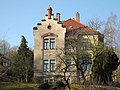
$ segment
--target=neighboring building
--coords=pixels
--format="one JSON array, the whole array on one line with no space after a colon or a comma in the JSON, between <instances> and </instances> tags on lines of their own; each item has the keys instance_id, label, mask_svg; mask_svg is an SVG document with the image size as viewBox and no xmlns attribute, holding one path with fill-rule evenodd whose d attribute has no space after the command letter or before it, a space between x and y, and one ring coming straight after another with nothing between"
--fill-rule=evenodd
<instances>
[{"instance_id":1,"label":"neighboring building","mask_svg":"<svg viewBox=\"0 0 120 90\"><path fill-rule=\"evenodd\" d=\"M58 63L58 57L57 59L56 54L57 48L66 48L65 44L66 42L66 38L72 38L70 37L79 38L77 39L82 41L81 42L83 46L84 49L89 48L89 44L87 43L91 43L94 44L94 41L98 43L100 41L102 41L103 40L99 38L100 33L98 31L94 30L91 28L84 25L79 22L80 20L80 16L78 12L76 14L76 20L71 18L67 20L63 21L60 20L60 13L57 13L55 18L53 13L52 15L52 8L50 7L48 7L47 12L46 16L45 14L45 19L41 20L41 23L38 23L36 27L33 28L34 38L34 76L37 77L41 77L45 80L48 80L53 81L54 78L52 77L56 74L54 73L55 67ZM87 49L86 51L91 54L91 50L89 50ZM90 59L91 59L91 56L87 57ZM88 39L89 36L89 41ZM87 32L87 36L86 34Z\"/></svg>"}]
</instances>

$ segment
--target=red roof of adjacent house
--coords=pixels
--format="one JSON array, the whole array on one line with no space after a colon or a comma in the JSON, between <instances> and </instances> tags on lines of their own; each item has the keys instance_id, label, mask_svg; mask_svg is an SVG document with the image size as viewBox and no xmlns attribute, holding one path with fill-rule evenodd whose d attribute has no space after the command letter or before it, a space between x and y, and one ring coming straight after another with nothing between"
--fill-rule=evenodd
<instances>
[{"instance_id":1,"label":"red roof of adjacent house","mask_svg":"<svg viewBox=\"0 0 120 90\"><path fill-rule=\"evenodd\" d=\"M62 22L62 26L65 26L68 31L74 30L77 31L75 30L80 30L80 32L88 33L89 32L95 32L93 33L98 32L90 27L86 26L79 22L78 22L75 20L71 18L67 20Z\"/></svg>"},{"instance_id":2,"label":"red roof of adjacent house","mask_svg":"<svg viewBox=\"0 0 120 90\"><path fill-rule=\"evenodd\" d=\"M93 32L97 32L98 31L93 29L93 28L87 26L83 28L85 29L82 30L82 32L87 32L85 33L90 32L92 31Z\"/></svg>"},{"instance_id":3,"label":"red roof of adjacent house","mask_svg":"<svg viewBox=\"0 0 120 90\"><path fill-rule=\"evenodd\" d=\"M65 21L63 21L62 26L64 26L68 29L66 30L76 30L74 29L85 27L85 25L84 25L79 22L78 22L75 20L71 18Z\"/></svg>"}]
</instances>

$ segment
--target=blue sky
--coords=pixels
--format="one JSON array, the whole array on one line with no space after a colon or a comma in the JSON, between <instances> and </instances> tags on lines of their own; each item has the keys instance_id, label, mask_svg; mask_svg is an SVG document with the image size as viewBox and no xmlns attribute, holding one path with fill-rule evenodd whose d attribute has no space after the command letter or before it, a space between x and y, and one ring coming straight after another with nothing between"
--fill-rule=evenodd
<instances>
[{"instance_id":1,"label":"blue sky","mask_svg":"<svg viewBox=\"0 0 120 90\"><path fill-rule=\"evenodd\" d=\"M89 20L96 17L101 19L102 20L106 20L107 18L110 14L112 12L117 15L120 20L120 0L0 0L0 39L4 39L8 41L11 45L12 46L21 44L20 43L21 39L21 35L24 35L26 38L28 42L28 46L32 48L33 48L34 44L33 39L34 41L33 34L33 27L37 25L37 23L41 21L42 18L43 20L46 13L47 13L47 9L49 5L53 8L53 13L57 13L57 12L61 13L61 20L65 20L69 18L75 18L76 11L80 13L80 21L84 24L86 24L88 20Z\"/></svg>"}]
</instances>

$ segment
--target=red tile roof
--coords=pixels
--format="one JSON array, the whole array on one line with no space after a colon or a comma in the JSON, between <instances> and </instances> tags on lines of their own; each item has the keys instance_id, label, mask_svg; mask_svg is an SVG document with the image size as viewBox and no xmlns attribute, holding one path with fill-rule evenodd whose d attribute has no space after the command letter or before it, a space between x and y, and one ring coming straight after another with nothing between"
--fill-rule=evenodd
<instances>
[{"instance_id":1,"label":"red tile roof","mask_svg":"<svg viewBox=\"0 0 120 90\"><path fill-rule=\"evenodd\" d=\"M89 32L96 33L99 31L93 29L90 27L86 26L79 22L78 22L75 20L71 18L67 20L62 22L62 26L66 27L67 31L76 30L74 31L79 30L77 31L81 30L79 31L85 33L91 33Z\"/></svg>"},{"instance_id":2,"label":"red tile roof","mask_svg":"<svg viewBox=\"0 0 120 90\"><path fill-rule=\"evenodd\" d=\"M78 22L75 20L71 18L65 21L63 21L62 26L66 27L68 31L69 30L76 30L74 29L85 27L85 25L84 25L79 22Z\"/></svg>"},{"instance_id":3,"label":"red tile roof","mask_svg":"<svg viewBox=\"0 0 120 90\"><path fill-rule=\"evenodd\" d=\"M99 31L93 29L87 26L84 27L80 28L79 28L72 30L67 31L66 33L66 37L72 36L76 36L81 34L85 35L83 34L87 35L91 35L95 34L93 35L100 34Z\"/></svg>"},{"instance_id":4,"label":"red tile roof","mask_svg":"<svg viewBox=\"0 0 120 90\"><path fill-rule=\"evenodd\" d=\"M85 26L81 32L86 32L84 33L91 32L96 32L98 31L93 29L93 28L86 26Z\"/></svg>"}]
</instances>

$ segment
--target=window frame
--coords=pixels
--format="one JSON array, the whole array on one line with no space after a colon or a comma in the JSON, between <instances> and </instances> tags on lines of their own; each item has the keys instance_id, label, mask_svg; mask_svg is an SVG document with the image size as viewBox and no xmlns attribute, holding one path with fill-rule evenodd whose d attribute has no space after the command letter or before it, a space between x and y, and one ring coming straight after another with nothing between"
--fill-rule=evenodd
<instances>
[{"instance_id":1,"label":"window frame","mask_svg":"<svg viewBox=\"0 0 120 90\"><path fill-rule=\"evenodd\" d=\"M49 39L47 38L46 37L43 41L43 49L46 50L49 48ZM46 42L46 40L47 40L47 41Z\"/></svg>"},{"instance_id":2,"label":"window frame","mask_svg":"<svg viewBox=\"0 0 120 90\"><path fill-rule=\"evenodd\" d=\"M48 60L44 60L43 61L43 70L44 72L48 72L49 70L49 61ZM46 63L45 61L46 61L48 62Z\"/></svg>"},{"instance_id":3,"label":"window frame","mask_svg":"<svg viewBox=\"0 0 120 90\"><path fill-rule=\"evenodd\" d=\"M56 47L56 38L44 38L43 41L43 49L46 50L51 49L55 49Z\"/></svg>"},{"instance_id":4,"label":"window frame","mask_svg":"<svg viewBox=\"0 0 120 90\"><path fill-rule=\"evenodd\" d=\"M66 62L67 72L70 72L71 70L71 65L72 67L71 62L72 64L71 60L72 59L66 59Z\"/></svg>"},{"instance_id":5,"label":"window frame","mask_svg":"<svg viewBox=\"0 0 120 90\"><path fill-rule=\"evenodd\" d=\"M50 48L51 49L55 49L55 41L56 43L55 38L50 38L50 44L49 42ZM53 41L52 42L52 40L53 40Z\"/></svg>"},{"instance_id":6,"label":"window frame","mask_svg":"<svg viewBox=\"0 0 120 90\"><path fill-rule=\"evenodd\" d=\"M90 49L90 43L89 39L85 38L83 38L81 44L82 42L82 46L83 50L86 50Z\"/></svg>"},{"instance_id":7,"label":"window frame","mask_svg":"<svg viewBox=\"0 0 120 90\"><path fill-rule=\"evenodd\" d=\"M89 65L91 64L89 63L91 59L91 56L89 55L84 55L82 58L83 66L83 70L86 71L87 70Z\"/></svg>"},{"instance_id":8,"label":"window frame","mask_svg":"<svg viewBox=\"0 0 120 90\"><path fill-rule=\"evenodd\" d=\"M55 66L56 64L55 59L50 59L50 72L51 72L55 71ZM52 62L53 61L55 62Z\"/></svg>"}]
</instances>

